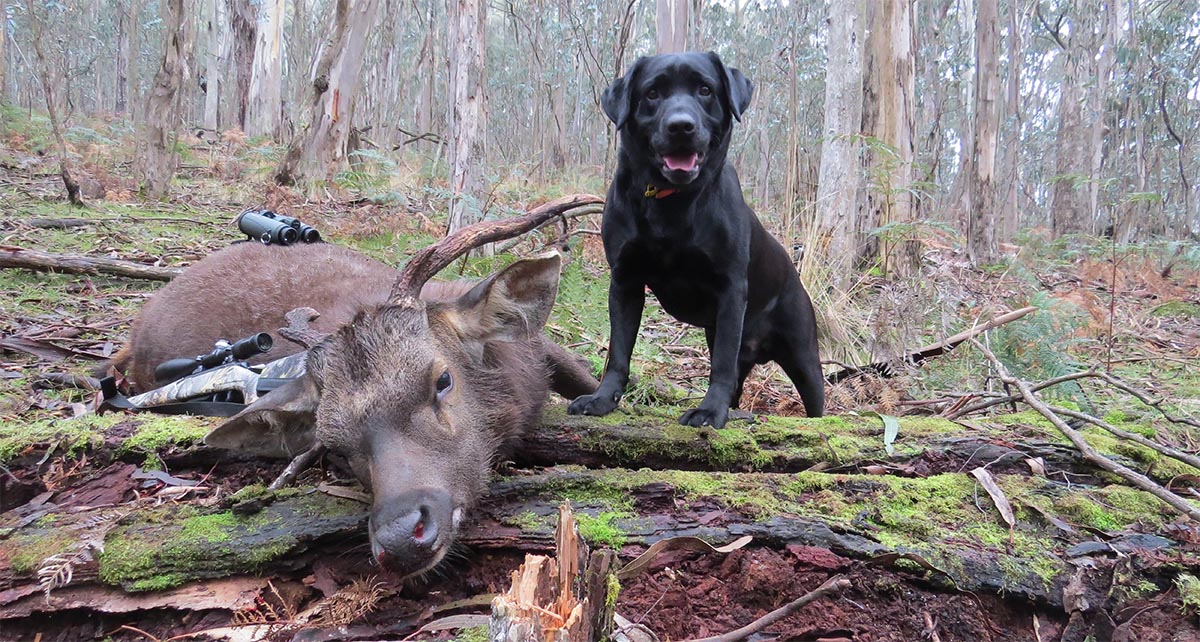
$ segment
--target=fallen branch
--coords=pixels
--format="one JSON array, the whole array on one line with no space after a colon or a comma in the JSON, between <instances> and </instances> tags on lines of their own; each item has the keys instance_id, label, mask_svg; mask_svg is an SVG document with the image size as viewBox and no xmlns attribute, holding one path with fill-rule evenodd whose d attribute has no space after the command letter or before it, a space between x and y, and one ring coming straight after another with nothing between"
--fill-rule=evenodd
<instances>
[{"instance_id":1,"label":"fallen branch","mask_svg":"<svg viewBox=\"0 0 1200 642\"><path fill-rule=\"evenodd\" d=\"M279 490L291 484L298 475L309 468L327 452L327 447L323 444L317 443L293 459L279 476L268 486L268 490Z\"/></svg>"},{"instance_id":2,"label":"fallen branch","mask_svg":"<svg viewBox=\"0 0 1200 642\"><path fill-rule=\"evenodd\" d=\"M981 324L921 348L902 357L858 367L852 366L826 376L828 383L837 383L852 376L865 372L872 372L886 378L897 375L896 363L918 364L925 360L947 353L965 341L985 332L1023 317L1038 309L1034 306L1028 306L1007 313Z\"/></svg>"},{"instance_id":3,"label":"fallen branch","mask_svg":"<svg viewBox=\"0 0 1200 642\"><path fill-rule=\"evenodd\" d=\"M1097 371L1094 375L1121 390L1135 397L1144 404L1153 408L1160 412L1165 419L1174 423L1180 423L1200 428L1200 421L1190 418L1173 416L1162 407L1163 399L1152 399L1149 394L1128 384L1107 372Z\"/></svg>"},{"instance_id":4,"label":"fallen branch","mask_svg":"<svg viewBox=\"0 0 1200 642\"><path fill-rule=\"evenodd\" d=\"M1022 396L1018 394L998 396L981 401L975 404L954 410L945 414L946 418L953 420L995 406L1022 400ZM1036 392L1063 383L1096 375L1094 369L1072 373L1030 385L1030 390Z\"/></svg>"},{"instance_id":5,"label":"fallen branch","mask_svg":"<svg viewBox=\"0 0 1200 642\"><path fill-rule=\"evenodd\" d=\"M840 592L850 587L850 581L841 575L831 578L817 588L792 602L769 613L748 625L722 635L691 640L688 642L737 642L745 639L793 613L808 604L827 595Z\"/></svg>"},{"instance_id":6,"label":"fallen branch","mask_svg":"<svg viewBox=\"0 0 1200 642\"><path fill-rule=\"evenodd\" d=\"M1094 425L1114 435L1134 442L1151 449L1165 456L1170 457L1200 470L1200 458L1152 440L1139 434L1121 429L1091 415L1065 408L1050 406L1051 410L1058 414L1074 418Z\"/></svg>"},{"instance_id":7,"label":"fallen branch","mask_svg":"<svg viewBox=\"0 0 1200 642\"><path fill-rule=\"evenodd\" d=\"M1005 383L1015 386L1021 393L1024 402L1046 417L1083 455L1087 459L1102 469L1120 476L1132 485L1157 497L1180 513L1200 523L1200 509L1141 474L1101 455L1090 446L1080 432L1072 428L1031 390L1027 383L1011 374L1001 360L988 347L972 337L971 343L985 355L995 368L1001 380Z\"/></svg>"},{"instance_id":8,"label":"fallen branch","mask_svg":"<svg viewBox=\"0 0 1200 642\"><path fill-rule=\"evenodd\" d=\"M105 257L49 253L12 246L0 246L0 268L17 268L38 271L77 274L105 274L140 279L170 281L181 273L182 269L158 267L135 262Z\"/></svg>"}]
</instances>

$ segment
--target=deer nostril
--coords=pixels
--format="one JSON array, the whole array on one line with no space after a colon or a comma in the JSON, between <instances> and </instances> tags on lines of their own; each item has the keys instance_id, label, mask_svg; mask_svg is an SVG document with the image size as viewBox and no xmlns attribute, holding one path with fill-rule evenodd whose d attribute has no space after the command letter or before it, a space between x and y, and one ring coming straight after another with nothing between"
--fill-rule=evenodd
<instances>
[{"instance_id":1,"label":"deer nostril","mask_svg":"<svg viewBox=\"0 0 1200 642\"><path fill-rule=\"evenodd\" d=\"M423 537L425 529L425 524L423 520L417 522L412 531L412 535L415 540L419 540Z\"/></svg>"}]
</instances>

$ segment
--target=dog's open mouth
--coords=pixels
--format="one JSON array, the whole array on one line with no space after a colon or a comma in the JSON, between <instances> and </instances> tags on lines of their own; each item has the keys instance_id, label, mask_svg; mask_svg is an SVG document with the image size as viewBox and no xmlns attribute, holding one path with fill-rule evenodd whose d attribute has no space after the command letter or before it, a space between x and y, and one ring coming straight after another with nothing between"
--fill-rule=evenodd
<instances>
[{"instance_id":1,"label":"dog's open mouth","mask_svg":"<svg viewBox=\"0 0 1200 642\"><path fill-rule=\"evenodd\" d=\"M677 171L690 172L696 168L700 159L700 155L695 152L689 152L685 153L679 153L667 154L662 157L665 165L668 170Z\"/></svg>"}]
</instances>

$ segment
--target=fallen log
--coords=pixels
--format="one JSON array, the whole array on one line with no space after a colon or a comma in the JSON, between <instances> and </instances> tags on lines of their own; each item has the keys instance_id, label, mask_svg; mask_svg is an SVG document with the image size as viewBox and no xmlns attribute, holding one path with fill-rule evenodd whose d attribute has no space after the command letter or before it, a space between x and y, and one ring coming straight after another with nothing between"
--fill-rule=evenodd
<instances>
[{"instance_id":1,"label":"fallen log","mask_svg":"<svg viewBox=\"0 0 1200 642\"><path fill-rule=\"evenodd\" d=\"M181 273L182 269L160 267L129 261L104 257L67 254L56 254L12 246L0 246L0 268L13 268L37 271L89 275L104 274L139 279L169 281Z\"/></svg>"},{"instance_id":2,"label":"fallen log","mask_svg":"<svg viewBox=\"0 0 1200 642\"><path fill-rule=\"evenodd\" d=\"M1059 606L1068 568L1062 532L1033 511L1017 507L1020 536L1016 541L996 516L976 507L977 484L965 473L948 473L923 480L861 475L726 473L659 471L552 469L543 473L501 477L459 535L460 542L476 550L546 551L553 546L557 511L564 498L573 505L584 537L591 543L634 551L669 537L690 536L721 544L749 534L758 546L817 546L852 560L895 559L894 553L916 556L933 572L924 581L951 588L1013 595L1038 605ZM47 511L16 525L0 543L0 618L45 608L38 577L48 560L78 559L70 586L92 583L132 592L161 591L193 582L258 573L278 578L308 575L315 561L337 557L370 557L365 542L366 505L304 486L279 492L244 493L224 507L139 503L108 509L117 513L103 520L100 511ZM1126 504L1151 501L1131 498L1127 488L1064 487L1044 478L996 475L1005 492L1037 504L1042 511L1079 520L1090 513L1077 506L1112 505L1111 494ZM1154 516L1106 512L1101 523L1150 519ZM1140 548L1177 546L1169 539L1141 541ZM78 555L88 545L95 554Z\"/></svg>"}]
</instances>

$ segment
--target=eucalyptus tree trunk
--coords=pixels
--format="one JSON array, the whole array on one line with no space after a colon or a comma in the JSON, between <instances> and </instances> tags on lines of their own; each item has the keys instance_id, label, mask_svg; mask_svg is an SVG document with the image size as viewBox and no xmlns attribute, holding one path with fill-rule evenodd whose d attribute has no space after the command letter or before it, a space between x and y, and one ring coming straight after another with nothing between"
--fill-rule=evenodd
<instances>
[{"instance_id":1,"label":"eucalyptus tree trunk","mask_svg":"<svg viewBox=\"0 0 1200 642\"><path fill-rule=\"evenodd\" d=\"M266 0L260 7L246 118L245 133L250 136L278 137L280 123L282 88L282 50L285 0Z\"/></svg>"},{"instance_id":2,"label":"eucalyptus tree trunk","mask_svg":"<svg viewBox=\"0 0 1200 642\"><path fill-rule=\"evenodd\" d=\"M7 2L0 2L0 104L6 104L9 102L8 82L8 46L7 7Z\"/></svg>"},{"instance_id":3,"label":"eucalyptus tree trunk","mask_svg":"<svg viewBox=\"0 0 1200 642\"><path fill-rule=\"evenodd\" d=\"M914 76L915 72L910 3L906 0L870 0L866 2L868 31L864 71L863 134L876 140L876 144L865 154L869 185L865 197L866 214L860 217L861 231L865 236L870 229L893 225L878 238L869 241L861 258L869 262L877 258L883 271L887 276L903 277L915 271L917 264L916 242L896 230L895 225L912 224L912 198L909 191L912 181L914 97Z\"/></svg>"},{"instance_id":4,"label":"eucalyptus tree trunk","mask_svg":"<svg viewBox=\"0 0 1200 642\"><path fill-rule=\"evenodd\" d=\"M225 22L224 0L207 0L205 25L206 37L206 44L204 65L205 73L205 97L203 125L206 130L216 131L219 127L219 110L221 91L224 85L221 62L227 54L227 36L228 30L224 28Z\"/></svg>"},{"instance_id":5,"label":"eucalyptus tree trunk","mask_svg":"<svg viewBox=\"0 0 1200 642\"><path fill-rule=\"evenodd\" d=\"M825 91L823 136L816 202L816 217L818 228L818 246L812 254L814 259L825 262L833 278L843 280L851 275L857 247L856 232L859 228L857 194L861 167L859 130L862 120L863 82L863 27L862 4L860 0L848 0L830 4Z\"/></svg>"},{"instance_id":6,"label":"eucalyptus tree trunk","mask_svg":"<svg viewBox=\"0 0 1200 642\"><path fill-rule=\"evenodd\" d=\"M686 50L688 43L689 27L692 22L691 15L692 11L691 0L657 0L656 7L656 31L657 53L678 53Z\"/></svg>"},{"instance_id":7,"label":"eucalyptus tree trunk","mask_svg":"<svg viewBox=\"0 0 1200 642\"><path fill-rule=\"evenodd\" d=\"M258 18L255 6L250 0L225 0L229 21L230 35L232 39L231 74L236 77L235 89L230 105L230 118L221 119L230 126L234 125L245 132L247 124L247 114L254 58Z\"/></svg>"},{"instance_id":8,"label":"eucalyptus tree trunk","mask_svg":"<svg viewBox=\"0 0 1200 642\"><path fill-rule=\"evenodd\" d=\"M1056 238L1066 234L1090 233L1094 219L1090 200L1092 175L1091 130L1085 123L1085 106L1088 99L1087 86L1092 80L1094 51L1088 10L1074 11L1069 22L1069 34L1058 21L1052 28L1043 18L1043 24L1061 50L1063 61L1055 150L1056 154L1051 203L1052 231Z\"/></svg>"},{"instance_id":9,"label":"eucalyptus tree trunk","mask_svg":"<svg viewBox=\"0 0 1200 642\"><path fill-rule=\"evenodd\" d=\"M486 0L451 0L449 48L451 52L450 69L450 126L451 134L449 143L450 189L453 195L450 207L449 226L450 233L481 219L486 191L484 174L487 107L485 86Z\"/></svg>"},{"instance_id":10,"label":"eucalyptus tree trunk","mask_svg":"<svg viewBox=\"0 0 1200 642\"><path fill-rule=\"evenodd\" d=\"M147 103L142 136L135 174L140 178L147 193L151 198L158 199L166 195L177 161L173 143L180 119L179 93L188 73L184 52L188 49L189 35L189 19L182 0L167 0L165 4L164 27L165 44L162 61L153 81Z\"/></svg>"},{"instance_id":11,"label":"eucalyptus tree trunk","mask_svg":"<svg viewBox=\"0 0 1200 642\"><path fill-rule=\"evenodd\" d=\"M351 128L369 31L374 26L380 0L336 0L331 35L322 45L312 77L314 92L310 122L293 140L275 175L275 179L279 184L292 185L306 180L329 180L341 168L346 159Z\"/></svg>"},{"instance_id":12,"label":"eucalyptus tree trunk","mask_svg":"<svg viewBox=\"0 0 1200 642\"><path fill-rule=\"evenodd\" d=\"M968 254L973 264L994 263L997 253L996 226L996 159L999 124L998 104L999 100L999 0L976 0L975 35L976 52L974 94L974 119L970 168L971 205L967 213L967 230Z\"/></svg>"},{"instance_id":13,"label":"eucalyptus tree trunk","mask_svg":"<svg viewBox=\"0 0 1200 642\"><path fill-rule=\"evenodd\" d=\"M56 83L51 77L42 41L43 31L43 23L34 0L26 0L26 8L31 28L31 34L36 66L36 72L42 88L59 159L60 174L67 192L69 202L78 206L83 206L79 185L75 180L71 171L71 163L62 130L62 124L60 120L55 92L53 88Z\"/></svg>"},{"instance_id":14,"label":"eucalyptus tree trunk","mask_svg":"<svg viewBox=\"0 0 1200 642\"><path fill-rule=\"evenodd\" d=\"M1020 225L1018 202L1021 173L1019 162L1022 123L1021 104L1021 71L1023 60L1019 3L1010 2L1008 9L1008 25L1007 54L1008 62L1002 138L1003 192L998 198L997 239L1011 242Z\"/></svg>"}]
</instances>

